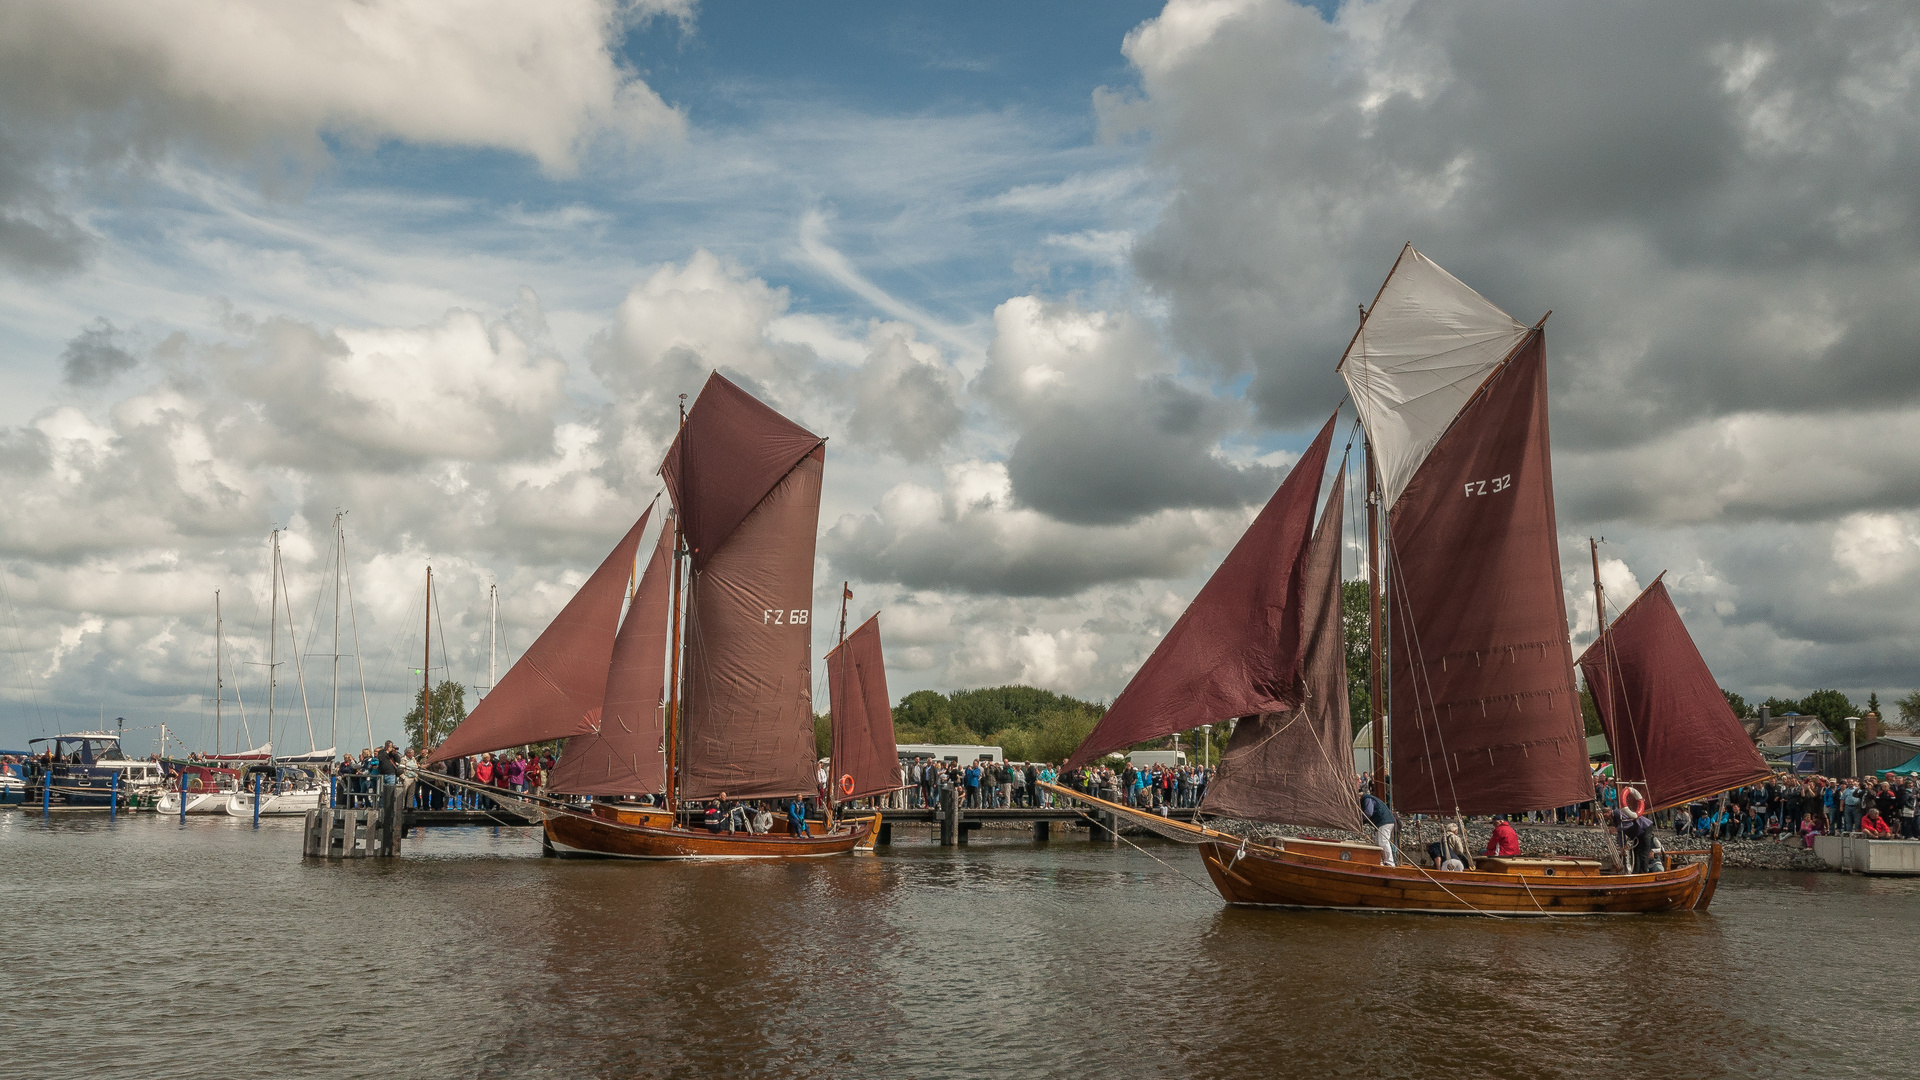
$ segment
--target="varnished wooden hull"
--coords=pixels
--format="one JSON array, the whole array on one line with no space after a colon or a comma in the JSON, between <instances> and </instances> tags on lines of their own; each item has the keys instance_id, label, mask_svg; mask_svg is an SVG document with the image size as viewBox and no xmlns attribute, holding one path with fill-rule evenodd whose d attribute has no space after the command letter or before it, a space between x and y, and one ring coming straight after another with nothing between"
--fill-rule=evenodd
<instances>
[{"instance_id":1,"label":"varnished wooden hull","mask_svg":"<svg viewBox=\"0 0 1920 1080\"><path fill-rule=\"evenodd\" d=\"M1216 887L1230 904L1358 911L1533 916L1636 914L1707 909L1720 870L1720 850L1716 844L1707 863L1695 863L1656 873L1633 875L1560 875L1429 870L1410 866L1391 867L1336 860L1274 846L1212 842L1200 845L1202 858Z\"/></svg>"},{"instance_id":2,"label":"varnished wooden hull","mask_svg":"<svg viewBox=\"0 0 1920 1080\"><path fill-rule=\"evenodd\" d=\"M717 859L811 858L837 855L872 847L880 826L880 815L847 821L830 833L814 836L783 834L714 833L672 825L663 812L656 815L624 810L618 814L567 813L547 818L544 824L548 840L557 852L566 855L658 860Z\"/></svg>"}]
</instances>

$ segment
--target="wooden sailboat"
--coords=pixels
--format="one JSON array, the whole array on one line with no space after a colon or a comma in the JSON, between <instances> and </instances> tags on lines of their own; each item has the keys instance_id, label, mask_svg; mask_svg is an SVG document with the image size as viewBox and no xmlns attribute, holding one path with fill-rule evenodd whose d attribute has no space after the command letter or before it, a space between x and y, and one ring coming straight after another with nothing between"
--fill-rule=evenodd
<instances>
[{"instance_id":1,"label":"wooden sailboat","mask_svg":"<svg viewBox=\"0 0 1920 1080\"><path fill-rule=\"evenodd\" d=\"M1368 310L1340 366L1366 431L1375 669L1386 675L1388 725L1392 782L1376 768L1375 791L1402 812L1454 817L1552 808L1593 799L1561 585L1548 442L1543 323L1522 326L1408 245ZM1292 826L1364 827L1351 768L1339 570L1345 468L1312 529L1337 414L1325 426L1233 551L1069 761L1072 768L1106 752L1203 724L1241 717L1201 810ZM1380 847L1293 837L1263 841L1152 818L1155 829L1195 843L1221 896L1234 904L1355 910L1514 915L1624 914L1706 908L1719 873L1719 848L1637 874L1604 874L1598 861L1560 857L1482 859L1469 871L1386 864ZM1645 725L1672 725L1689 717L1645 709ZM1110 812L1140 816L1108 802Z\"/></svg>"},{"instance_id":2,"label":"wooden sailboat","mask_svg":"<svg viewBox=\"0 0 1920 1080\"><path fill-rule=\"evenodd\" d=\"M428 761L560 738L568 740L548 787L557 793L612 799L654 794L660 804L529 802L557 853L645 859L812 857L840 854L872 844L880 824L878 815L797 833L782 819L767 833L712 831L688 822L688 803L799 799L816 795L810 665L812 574L825 440L786 419L715 373L688 414L660 469L675 506L621 619L620 610L651 506L570 603Z\"/></svg>"}]
</instances>

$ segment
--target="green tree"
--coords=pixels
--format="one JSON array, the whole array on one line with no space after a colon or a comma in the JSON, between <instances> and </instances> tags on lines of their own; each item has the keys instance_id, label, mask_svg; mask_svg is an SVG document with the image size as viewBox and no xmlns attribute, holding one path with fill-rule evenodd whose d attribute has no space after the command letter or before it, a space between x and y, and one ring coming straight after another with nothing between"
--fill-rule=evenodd
<instances>
[{"instance_id":1,"label":"green tree","mask_svg":"<svg viewBox=\"0 0 1920 1080\"><path fill-rule=\"evenodd\" d=\"M1590 737L1596 735L1603 734L1604 730L1598 709L1590 689L1583 684L1580 690L1580 701L1584 724L1585 734Z\"/></svg>"},{"instance_id":2,"label":"green tree","mask_svg":"<svg viewBox=\"0 0 1920 1080\"><path fill-rule=\"evenodd\" d=\"M1769 716L1776 719L1785 715L1805 712L1800 701L1770 697L1760 707L1768 712Z\"/></svg>"},{"instance_id":3,"label":"green tree","mask_svg":"<svg viewBox=\"0 0 1920 1080\"><path fill-rule=\"evenodd\" d=\"M1722 688L1722 692L1729 706L1736 717L1743 720L1749 719L1753 714L1753 709L1740 694Z\"/></svg>"},{"instance_id":4,"label":"green tree","mask_svg":"<svg viewBox=\"0 0 1920 1080\"><path fill-rule=\"evenodd\" d=\"M1369 586L1366 580L1350 580L1342 583L1342 617L1345 642L1351 726L1355 734L1371 719L1370 650L1371 646Z\"/></svg>"},{"instance_id":5,"label":"green tree","mask_svg":"<svg viewBox=\"0 0 1920 1080\"><path fill-rule=\"evenodd\" d=\"M1844 735L1846 717L1860 715L1853 703L1840 691L1822 688L1810 694L1800 703L1799 709L1801 713L1820 717L1831 731Z\"/></svg>"},{"instance_id":6,"label":"green tree","mask_svg":"<svg viewBox=\"0 0 1920 1080\"><path fill-rule=\"evenodd\" d=\"M832 746L832 738L830 714L822 714L816 713L814 717L814 733L817 758L826 758L831 756Z\"/></svg>"},{"instance_id":7,"label":"green tree","mask_svg":"<svg viewBox=\"0 0 1920 1080\"><path fill-rule=\"evenodd\" d=\"M1895 704L1898 710L1904 726L1912 728L1920 724L1920 689L1896 700Z\"/></svg>"},{"instance_id":8,"label":"green tree","mask_svg":"<svg viewBox=\"0 0 1920 1080\"><path fill-rule=\"evenodd\" d=\"M468 714L464 703L465 687L448 679L433 688L430 721L427 727L428 743L422 742L422 700L425 690L415 693L413 707L405 716L404 723L410 745L417 749L442 742Z\"/></svg>"},{"instance_id":9,"label":"green tree","mask_svg":"<svg viewBox=\"0 0 1920 1080\"><path fill-rule=\"evenodd\" d=\"M1877 715L1881 714L1881 710L1876 691L1870 693L1866 708L1868 712ZM1881 715L1881 719L1884 723L1885 717Z\"/></svg>"}]
</instances>

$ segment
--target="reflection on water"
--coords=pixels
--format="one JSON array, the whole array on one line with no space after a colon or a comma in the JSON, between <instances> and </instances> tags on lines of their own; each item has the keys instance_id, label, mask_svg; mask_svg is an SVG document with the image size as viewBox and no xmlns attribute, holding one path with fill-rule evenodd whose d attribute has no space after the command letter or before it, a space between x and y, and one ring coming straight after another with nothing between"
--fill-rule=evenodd
<instances>
[{"instance_id":1,"label":"reflection on water","mask_svg":"<svg viewBox=\"0 0 1920 1080\"><path fill-rule=\"evenodd\" d=\"M434 830L409 842L404 860L327 864L299 859L298 822L55 817L0 813L0 898L8 913L0 981L10 1035L0 1072L95 1077L308 1076L1313 1077L1861 1075L1920 1074L1911 976L1889 964L1889 947L1920 916L1920 881L1728 872L1710 916L1533 921L1250 911L1223 907L1186 848L997 839L950 851L913 836L878 855L796 863L654 864L541 859L527 830ZM1875 1001L1885 1038L1861 1038L1862 1001Z\"/></svg>"}]
</instances>

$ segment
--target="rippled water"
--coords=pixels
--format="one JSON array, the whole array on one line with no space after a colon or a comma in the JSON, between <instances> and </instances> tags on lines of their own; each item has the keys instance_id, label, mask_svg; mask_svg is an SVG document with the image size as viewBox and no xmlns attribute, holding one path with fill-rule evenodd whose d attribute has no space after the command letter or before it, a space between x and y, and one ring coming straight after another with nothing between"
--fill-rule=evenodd
<instances>
[{"instance_id":1,"label":"rippled water","mask_svg":"<svg viewBox=\"0 0 1920 1080\"><path fill-rule=\"evenodd\" d=\"M298 823L57 816L0 813L0 895L6 906L0 1075L91 1077L583 1077L587 1076L1004 1077L1895 1076L1920 1074L1912 961L1920 882L1728 871L1710 915L1550 922L1248 911L1223 907L1190 849L1155 841L1143 851L1070 837L1045 845L1005 838L947 850L910 836L879 855L786 864L650 864L542 859L528 830L429 829L400 860L328 864L300 859Z\"/></svg>"}]
</instances>

